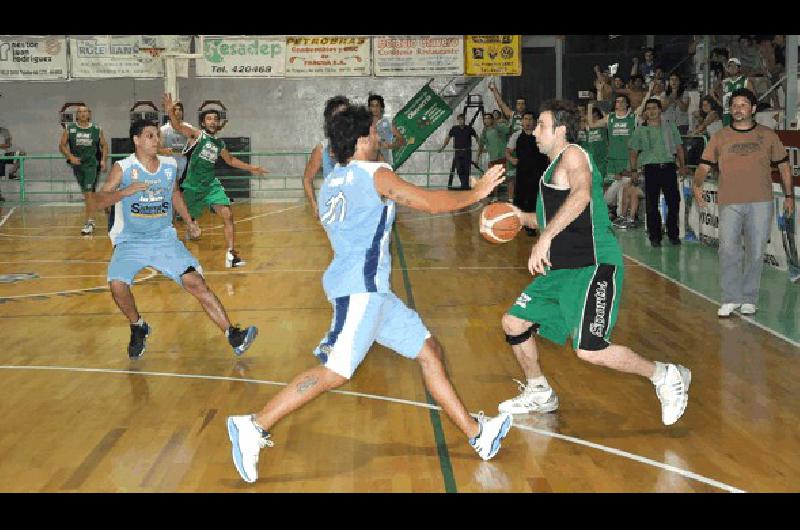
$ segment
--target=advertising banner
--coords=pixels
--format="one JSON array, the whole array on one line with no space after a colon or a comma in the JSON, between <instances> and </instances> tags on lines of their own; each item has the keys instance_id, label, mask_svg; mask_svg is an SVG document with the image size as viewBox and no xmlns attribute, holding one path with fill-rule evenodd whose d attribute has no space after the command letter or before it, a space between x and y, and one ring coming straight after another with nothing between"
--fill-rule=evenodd
<instances>
[{"instance_id":1,"label":"advertising banner","mask_svg":"<svg viewBox=\"0 0 800 530\"><path fill-rule=\"evenodd\" d=\"M521 35L467 35L464 40L465 62L465 74L471 76L520 76L522 71L521 60Z\"/></svg>"},{"instance_id":2,"label":"advertising banner","mask_svg":"<svg viewBox=\"0 0 800 530\"><path fill-rule=\"evenodd\" d=\"M27 80L67 80L68 71L66 36L61 36L35 37L24 37L0 36L0 81Z\"/></svg>"},{"instance_id":3,"label":"advertising banner","mask_svg":"<svg viewBox=\"0 0 800 530\"><path fill-rule=\"evenodd\" d=\"M396 170L410 157L439 126L447 120L452 113L450 107L426 84L403 108L396 116L393 122L399 133L403 135L406 141L405 145L393 151L393 166Z\"/></svg>"},{"instance_id":4,"label":"advertising banner","mask_svg":"<svg viewBox=\"0 0 800 530\"><path fill-rule=\"evenodd\" d=\"M120 77L153 78L164 77L163 59L150 57L147 53L140 53L140 48L164 48L168 51L190 53L190 37L173 35L127 35L125 36L96 36L88 38L70 38L70 77L75 78L116 78ZM188 77L188 61L176 61L177 77Z\"/></svg>"},{"instance_id":5,"label":"advertising banner","mask_svg":"<svg viewBox=\"0 0 800 530\"><path fill-rule=\"evenodd\" d=\"M196 77L283 77L285 69L286 38L266 37L257 36L242 38L205 36L204 42L203 58L196 60Z\"/></svg>"},{"instance_id":6,"label":"advertising banner","mask_svg":"<svg viewBox=\"0 0 800 530\"><path fill-rule=\"evenodd\" d=\"M463 75L464 71L463 49L463 36L377 36L373 38L373 71L376 76L416 76Z\"/></svg>"},{"instance_id":7,"label":"advertising banner","mask_svg":"<svg viewBox=\"0 0 800 530\"><path fill-rule=\"evenodd\" d=\"M371 75L371 47L370 38L365 36L292 36L286 38L285 69L286 77L344 77L367 76Z\"/></svg>"}]
</instances>

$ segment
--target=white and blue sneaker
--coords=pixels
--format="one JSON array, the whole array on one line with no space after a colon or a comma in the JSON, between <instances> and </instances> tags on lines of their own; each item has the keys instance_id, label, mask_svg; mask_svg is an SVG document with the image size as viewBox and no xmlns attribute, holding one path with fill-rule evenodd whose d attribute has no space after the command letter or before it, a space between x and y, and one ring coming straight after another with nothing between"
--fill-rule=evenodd
<instances>
[{"instance_id":1,"label":"white and blue sneaker","mask_svg":"<svg viewBox=\"0 0 800 530\"><path fill-rule=\"evenodd\" d=\"M259 453L262 448L274 446L274 442L269 439L270 434L258 428L255 424L251 415L240 415L238 416L228 416L227 421L227 427L230 440L232 444L232 455L235 467L243 480L249 483L255 482L259 476L257 466L259 459Z\"/></svg>"},{"instance_id":2,"label":"white and blue sneaker","mask_svg":"<svg viewBox=\"0 0 800 530\"><path fill-rule=\"evenodd\" d=\"M469 439L469 442L484 461L487 461L494 457L499 450L503 439L507 434L513 423L513 416L507 413L503 413L493 418L486 418L481 411L478 418L480 429L479 433L475 438Z\"/></svg>"},{"instance_id":3,"label":"white and blue sneaker","mask_svg":"<svg viewBox=\"0 0 800 530\"><path fill-rule=\"evenodd\" d=\"M243 330L237 326L231 326L227 332L228 343L233 347L235 356L241 356L251 345L257 336L258 332L257 326L250 326Z\"/></svg>"}]
</instances>

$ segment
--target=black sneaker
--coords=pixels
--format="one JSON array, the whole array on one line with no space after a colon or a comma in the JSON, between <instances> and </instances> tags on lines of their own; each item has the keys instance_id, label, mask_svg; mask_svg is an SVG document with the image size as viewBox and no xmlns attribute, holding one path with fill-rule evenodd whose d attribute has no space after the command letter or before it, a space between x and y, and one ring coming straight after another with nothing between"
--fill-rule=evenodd
<instances>
[{"instance_id":1,"label":"black sneaker","mask_svg":"<svg viewBox=\"0 0 800 530\"><path fill-rule=\"evenodd\" d=\"M233 347L235 356L240 356L247 350L257 337L258 331L255 326L251 326L243 330L237 326L231 326L227 333L229 344Z\"/></svg>"},{"instance_id":2,"label":"black sneaker","mask_svg":"<svg viewBox=\"0 0 800 530\"><path fill-rule=\"evenodd\" d=\"M536 229L535 228L525 227L525 230L528 236L533 237L537 235L538 233Z\"/></svg>"},{"instance_id":3,"label":"black sneaker","mask_svg":"<svg viewBox=\"0 0 800 530\"><path fill-rule=\"evenodd\" d=\"M146 340L151 330L150 326L145 322L140 326L134 324L130 325L131 331L131 337L128 349L128 355L131 360L136 360L142 357L146 346Z\"/></svg>"},{"instance_id":4,"label":"black sneaker","mask_svg":"<svg viewBox=\"0 0 800 530\"><path fill-rule=\"evenodd\" d=\"M659 240L650 239L652 247L661 247L661 241Z\"/></svg>"},{"instance_id":5,"label":"black sneaker","mask_svg":"<svg viewBox=\"0 0 800 530\"><path fill-rule=\"evenodd\" d=\"M681 240L678 238L670 238L669 240L672 245L681 245Z\"/></svg>"}]
</instances>

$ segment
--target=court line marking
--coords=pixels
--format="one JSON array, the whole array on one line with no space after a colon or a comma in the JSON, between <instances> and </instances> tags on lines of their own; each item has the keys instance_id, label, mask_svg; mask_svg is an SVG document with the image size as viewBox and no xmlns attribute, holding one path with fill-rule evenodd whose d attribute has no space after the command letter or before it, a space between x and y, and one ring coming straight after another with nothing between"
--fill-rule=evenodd
<instances>
[{"instance_id":1,"label":"court line marking","mask_svg":"<svg viewBox=\"0 0 800 530\"><path fill-rule=\"evenodd\" d=\"M100 286L79 289L58 291L43 293L34 293L21 295L5 296L1 296L0 299L4 300L29 298L53 296L58 296L64 294L76 293L81 292L98 290L101 289L106 290L110 289L108 283ZM151 279L158 274L157 270L147 267L150 274L138 280L134 280L134 284L138 284Z\"/></svg>"},{"instance_id":2,"label":"court line marking","mask_svg":"<svg viewBox=\"0 0 800 530\"><path fill-rule=\"evenodd\" d=\"M721 307L721 302L717 301L694 289L672 278L652 267L624 253L624 256L639 265L669 281L685 289L699 297L716 305ZM800 342L794 340L758 322L752 318L738 313L734 313L739 318L781 339L800 349Z\"/></svg>"},{"instance_id":3,"label":"court line marking","mask_svg":"<svg viewBox=\"0 0 800 530\"><path fill-rule=\"evenodd\" d=\"M554 438L588 447L671 472L682 476L731 493L747 493L746 491L690 471L625 451L588 441L575 437L527 426L512 425L516 428L544 436ZM0 365L1 370L62 371L93 373L106 373L178 378L241 382L277 386L287 386L288 383L266 380L195 374L183 374L179 373L132 370L33 365L26 366L9 365ZM399 398L342 390L331 390L327 392L412 406L428 409L443 410L438 406ZM477 418L478 414L470 413L473 417Z\"/></svg>"},{"instance_id":4,"label":"court line marking","mask_svg":"<svg viewBox=\"0 0 800 530\"><path fill-rule=\"evenodd\" d=\"M1 228L12 214L13 214L17 207L15 206L11 208L11 209L3 218L0 222L0 226Z\"/></svg>"}]
</instances>

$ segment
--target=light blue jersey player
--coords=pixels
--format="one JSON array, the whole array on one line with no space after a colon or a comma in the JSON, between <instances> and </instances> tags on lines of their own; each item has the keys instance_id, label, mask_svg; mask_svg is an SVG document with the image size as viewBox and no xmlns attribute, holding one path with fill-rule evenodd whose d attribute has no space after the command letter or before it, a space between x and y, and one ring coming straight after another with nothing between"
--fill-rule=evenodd
<instances>
[{"instance_id":1,"label":"light blue jersey player","mask_svg":"<svg viewBox=\"0 0 800 530\"><path fill-rule=\"evenodd\" d=\"M160 128L162 146L170 151L170 157L174 159L177 164L177 172L179 179L183 176L187 165L187 159L183 152L187 142L187 138L175 130L169 122ZM192 126L188 122L182 122L186 126Z\"/></svg>"},{"instance_id":2,"label":"light blue jersey player","mask_svg":"<svg viewBox=\"0 0 800 530\"><path fill-rule=\"evenodd\" d=\"M429 191L406 182L396 175L388 164L376 162L380 141L370 112L362 106L346 108L331 119L332 150L338 165L324 178L319 197L319 219L329 238L334 252L333 260L323 276L323 288L334 310L330 329L314 352L322 364L299 375L265 406L260 413L228 417L227 424L234 464L241 477L248 482L255 482L260 449L273 445L268 430L280 419L325 391L338 387L351 378L373 343L377 342L420 364L425 383L431 394L484 460L492 459L513 422L511 414L475 420L466 410L445 373L441 346L428 330L416 312L406 306L390 289L391 258L390 241L397 204L432 213L454 211L473 204L486 197L502 180L502 166L494 166L469 191Z\"/></svg>"},{"instance_id":3,"label":"light blue jersey player","mask_svg":"<svg viewBox=\"0 0 800 530\"><path fill-rule=\"evenodd\" d=\"M326 103L323 115L324 123L323 128L325 132L325 138L314 146L304 171L303 184L304 190L309 202L312 214L317 218L317 204L314 187L314 179L321 169L323 179L332 171L335 165L330 149L330 143L328 139L328 127L333 116L338 112L346 108L349 104L348 98L340 95L329 98Z\"/></svg>"},{"instance_id":4,"label":"light blue jersey player","mask_svg":"<svg viewBox=\"0 0 800 530\"><path fill-rule=\"evenodd\" d=\"M170 157L158 156L159 132L156 122L137 120L130 126L130 136L135 146L135 153L114 164L101 191L97 193L96 208L101 209L113 205L109 220L109 234L114 250L108 269L108 280L114 300L131 324L131 337L127 353L132 360L139 359L144 353L146 340L151 330L138 311L130 288L137 273L146 267L151 267L173 280L198 299L206 312L225 334L236 355L241 355L251 345L257 334L254 325L243 330L231 325L224 308L205 282L200 264L179 239L173 226L173 209L192 224L178 186L177 163Z\"/></svg>"},{"instance_id":5,"label":"light blue jersey player","mask_svg":"<svg viewBox=\"0 0 800 530\"><path fill-rule=\"evenodd\" d=\"M393 162L393 155L392 150L400 147L405 144L405 139L388 118L384 117L385 103L382 96L375 94L371 94L368 98L368 106L371 113L372 113L378 136L380 140L380 151L383 161L392 166Z\"/></svg>"}]
</instances>

